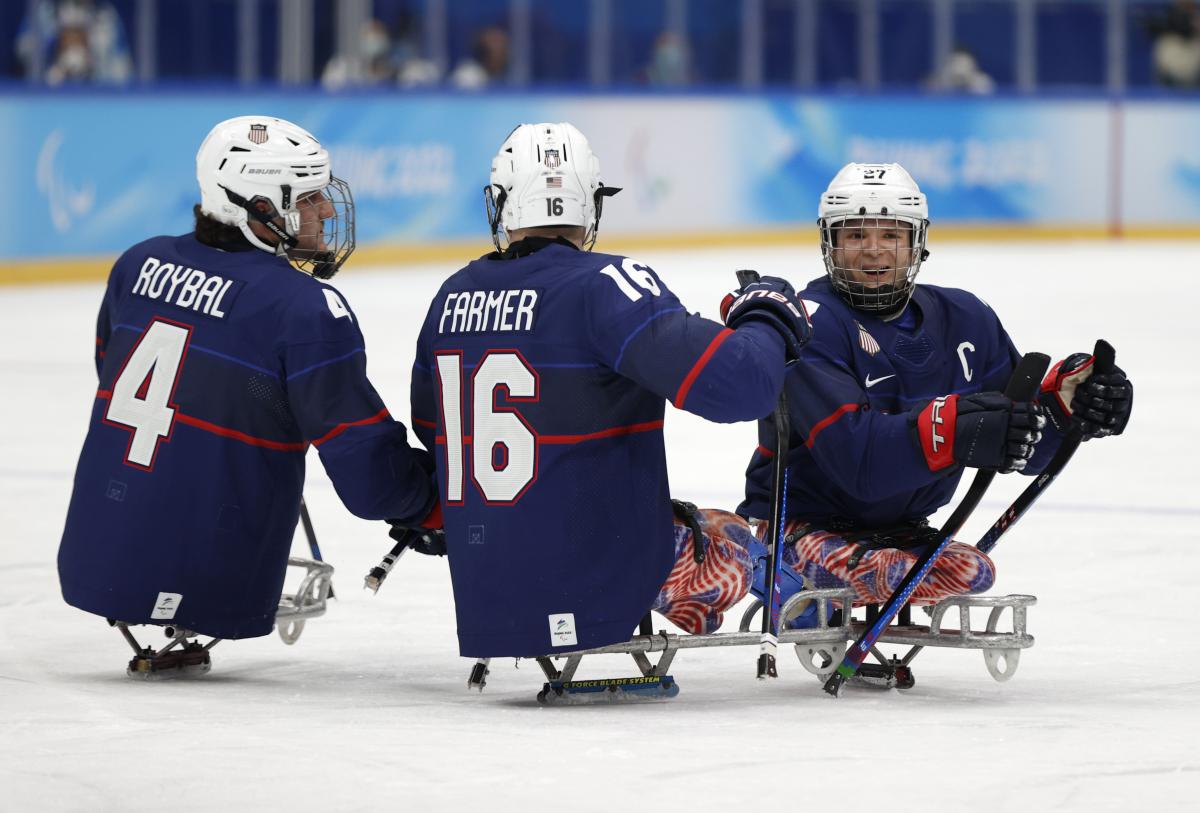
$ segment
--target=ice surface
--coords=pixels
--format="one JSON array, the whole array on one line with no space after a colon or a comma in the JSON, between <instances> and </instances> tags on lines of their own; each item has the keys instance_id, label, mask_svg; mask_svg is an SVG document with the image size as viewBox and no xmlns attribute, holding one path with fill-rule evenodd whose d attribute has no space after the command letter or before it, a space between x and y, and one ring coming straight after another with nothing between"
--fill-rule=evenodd
<instances>
[{"instance_id":1,"label":"ice surface","mask_svg":"<svg viewBox=\"0 0 1200 813\"><path fill-rule=\"evenodd\" d=\"M0 290L0 396L2 540L0 547L0 810L442 810L752 809L761 800L788 810L888 806L925 811L1185 809L1200 789L1200 664L1195 623L1200 553L1196 415L1200 382L1193 368L1196 278L1200 249L1196 243L935 244L921 281L970 288L996 307L1020 347L1060 357L1107 337L1137 384L1136 413L1124 438L1085 444L1059 482L997 549L998 592L1036 593L1028 628L1037 638L1012 682L993 683L978 652L925 651L913 665L918 685L908 693L847 690L833 701L787 652L777 682L755 682L753 648L681 652L672 670L683 690L670 704L542 709L533 701L543 679L534 663L495 662L484 694L465 691L470 662L457 656L449 581L443 561L407 555L377 597L360 590L361 577L391 545L381 525L356 520L341 508L314 455L306 492L324 553L336 566L337 599L292 648L273 637L217 645L212 675L198 681L145 684L124 678L127 645L101 621L62 603L53 561L95 386L91 355L101 284ZM408 372L419 321L446 267L370 271L353 267L337 279L367 334L372 379L396 415L407 416ZM752 425L715 426L671 410L666 425L673 493L705 506L734 506L754 436ZM803 280L821 273L814 248L745 248L735 250L641 254L690 307L712 316L737 267ZM962 538L976 539L1026 482L1015 475L999 478ZM632 673L623 658L612 655L581 677Z\"/></svg>"}]
</instances>

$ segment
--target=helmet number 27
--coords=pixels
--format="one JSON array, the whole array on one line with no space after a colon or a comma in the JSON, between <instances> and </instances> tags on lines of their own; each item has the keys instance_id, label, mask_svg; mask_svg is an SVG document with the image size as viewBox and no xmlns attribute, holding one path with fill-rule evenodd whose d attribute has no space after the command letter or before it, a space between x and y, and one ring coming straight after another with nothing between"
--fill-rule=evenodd
<instances>
[{"instance_id":1,"label":"helmet number 27","mask_svg":"<svg viewBox=\"0 0 1200 813\"><path fill-rule=\"evenodd\" d=\"M484 354L472 377L470 398L464 391L463 355L460 351L439 352L436 357L445 438L446 476L443 498L447 504L461 504L464 498L465 478L465 446L471 445L472 478L488 505L513 505L537 478L538 436L518 410L497 405L498 400L536 402L539 398L539 377L519 352L512 350L491 350ZM465 433L464 413L470 411L471 435Z\"/></svg>"}]
</instances>

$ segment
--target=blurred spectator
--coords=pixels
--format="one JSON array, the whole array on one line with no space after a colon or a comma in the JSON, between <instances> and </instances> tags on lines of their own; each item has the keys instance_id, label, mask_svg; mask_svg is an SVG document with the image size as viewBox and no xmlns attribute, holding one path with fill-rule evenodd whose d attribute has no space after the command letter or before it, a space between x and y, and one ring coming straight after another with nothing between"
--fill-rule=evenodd
<instances>
[{"instance_id":1,"label":"blurred spectator","mask_svg":"<svg viewBox=\"0 0 1200 813\"><path fill-rule=\"evenodd\" d=\"M411 87L436 84L440 78L436 65L421 56L418 31L410 15L402 15L397 23L395 42L382 21L374 18L365 23L357 41L357 52L348 54L337 54L326 64L321 77L322 86L331 90L352 86L371 86L397 83L405 87Z\"/></svg>"},{"instance_id":2,"label":"blurred spectator","mask_svg":"<svg viewBox=\"0 0 1200 813\"><path fill-rule=\"evenodd\" d=\"M349 86L367 86L393 82L397 71L391 60L391 41L385 24L375 18L364 23L357 41L357 50L352 53L338 53L331 58L322 72L321 83L325 88L334 90Z\"/></svg>"},{"instance_id":3,"label":"blurred spectator","mask_svg":"<svg viewBox=\"0 0 1200 813\"><path fill-rule=\"evenodd\" d=\"M16 48L25 76L40 79L53 86L67 82L88 82L104 84L122 84L132 80L133 68L121 19L111 3L91 0L37 0L21 24L18 34Z\"/></svg>"},{"instance_id":4,"label":"blurred spectator","mask_svg":"<svg viewBox=\"0 0 1200 813\"><path fill-rule=\"evenodd\" d=\"M690 80L690 56L687 44L681 37L673 32L666 31L659 34L654 43L650 64L646 67L646 77L649 84L659 86L680 86L688 84Z\"/></svg>"},{"instance_id":5,"label":"blurred spectator","mask_svg":"<svg viewBox=\"0 0 1200 813\"><path fill-rule=\"evenodd\" d=\"M451 73L450 80L455 87L467 90L478 90L490 84L503 83L507 78L509 55L509 36L502 28L492 26L483 29L476 34L471 57L460 62Z\"/></svg>"},{"instance_id":6,"label":"blurred spectator","mask_svg":"<svg viewBox=\"0 0 1200 813\"><path fill-rule=\"evenodd\" d=\"M1152 58L1157 81L1166 86L1190 88L1200 86L1200 6L1193 0L1176 0L1163 14L1148 18L1145 24L1148 33L1153 37Z\"/></svg>"},{"instance_id":7,"label":"blurred spectator","mask_svg":"<svg viewBox=\"0 0 1200 813\"><path fill-rule=\"evenodd\" d=\"M396 67L396 80L401 87L414 87L434 85L438 83L441 77L436 64L422 55L420 30L415 17L406 13L401 15L395 26L396 34L392 55L393 62Z\"/></svg>"},{"instance_id":8,"label":"blurred spectator","mask_svg":"<svg viewBox=\"0 0 1200 813\"><path fill-rule=\"evenodd\" d=\"M940 68L926 82L927 89L934 92L959 93L963 92L972 94L985 95L993 93L995 89L995 81L980 68L974 55L970 50L960 46L954 49Z\"/></svg>"}]
</instances>

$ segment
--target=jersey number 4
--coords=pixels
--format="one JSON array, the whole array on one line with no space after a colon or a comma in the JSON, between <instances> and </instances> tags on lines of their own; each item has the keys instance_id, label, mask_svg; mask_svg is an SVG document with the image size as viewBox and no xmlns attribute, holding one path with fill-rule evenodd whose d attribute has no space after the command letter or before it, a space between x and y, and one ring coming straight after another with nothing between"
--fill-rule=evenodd
<instances>
[{"instance_id":1,"label":"jersey number 4","mask_svg":"<svg viewBox=\"0 0 1200 813\"><path fill-rule=\"evenodd\" d=\"M160 440L169 439L178 407L172 401L191 336L191 327L156 319L151 323L130 353L114 382L104 420L132 431L125 455L126 464L152 471Z\"/></svg>"},{"instance_id":2,"label":"jersey number 4","mask_svg":"<svg viewBox=\"0 0 1200 813\"><path fill-rule=\"evenodd\" d=\"M462 504L465 476L465 446L471 446L472 479L488 504L513 505L537 478L538 458L538 436L516 408L498 406L499 399L511 402L536 402L539 398L539 377L527 361L516 350L493 350L484 354L472 377L470 399L465 396L462 352L437 353L437 363L445 441L447 479L443 500L449 504ZM472 435L464 434L464 414L470 410Z\"/></svg>"}]
</instances>

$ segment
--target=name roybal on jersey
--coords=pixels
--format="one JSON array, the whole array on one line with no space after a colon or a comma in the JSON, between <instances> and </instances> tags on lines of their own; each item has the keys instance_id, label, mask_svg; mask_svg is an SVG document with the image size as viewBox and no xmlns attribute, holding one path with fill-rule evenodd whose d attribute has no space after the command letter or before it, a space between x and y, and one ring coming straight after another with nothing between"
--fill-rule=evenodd
<instances>
[{"instance_id":1,"label":"name roybal on jersey","mask_svg":"<svg viewBox=\"0 0 1200 813\"><path fill-rule=\"evenodd\" d=\"M132 293L216 318L224 318L241 285L234 280L201 270L162 261L154 257L147 257L133 285Z\"/></svg>"},{"instance_id":2,"label":"name roybal on jersey","mask_svg":"<svg viewBox=\"0 0 1200 813\"><path fill-rule=\"evenodd\" d=\"M456 333L529 331L533 328L538 297L537 291L529 289L449 292L444 300L438 330L439 334Z\"/></svg>"}]
</instances>

